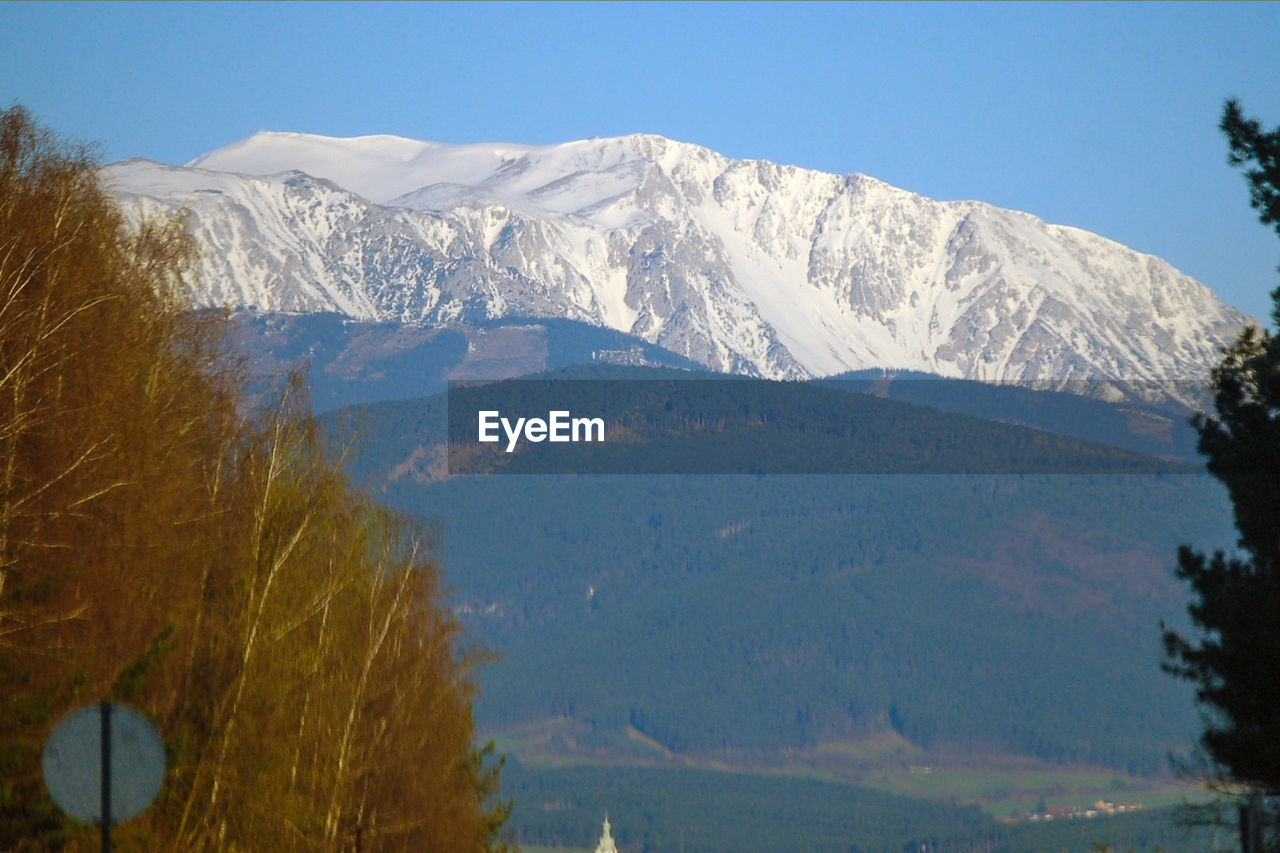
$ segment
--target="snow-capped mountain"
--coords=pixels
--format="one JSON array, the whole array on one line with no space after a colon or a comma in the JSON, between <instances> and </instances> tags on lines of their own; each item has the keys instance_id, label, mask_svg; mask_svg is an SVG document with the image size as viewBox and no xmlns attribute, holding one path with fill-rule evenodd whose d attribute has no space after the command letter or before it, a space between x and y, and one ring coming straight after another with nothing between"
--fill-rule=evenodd
<instances>
[{"instance_id":1,"label":"snow-capped mountain","mask_svg":"<svg viewBox=\"0 0 1280 853\"><path fill-rule=\"evenodd\" d=\"M286 133L261 133L176 167L136 159L109 166L104 176L131 216L187 209L202 255L190 288L196 303L294 312L337 311L356 318L430 324L485 321L503 317L564 317L633 334L718 370L781 378L820 376L873 366L979 379L1185 379L1202 377L1247 318L1165 262L1087 232L977 202L937 202L861 175L835 175L757 160L734 160L697 146L644 134L539 147L504 144L446 145L383 135L345 139Z\"/></svg>"}]
</instances>

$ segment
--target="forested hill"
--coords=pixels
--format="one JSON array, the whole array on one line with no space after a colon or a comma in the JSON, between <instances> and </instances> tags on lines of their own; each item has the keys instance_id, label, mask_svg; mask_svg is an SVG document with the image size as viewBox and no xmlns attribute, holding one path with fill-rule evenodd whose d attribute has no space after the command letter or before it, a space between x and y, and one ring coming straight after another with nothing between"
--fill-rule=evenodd
<instances>
[{"instance_id":1,"label":"forested hill","mask_svg":"<svg viewBox=\"0 0 1280 853\"><path fill-rule=\"evenodd\" d=\"M1040 384L1041 388L1013 382L985 383L903 371L858 371L818 380L819 384L855 393L869 394L1001 422L1017 424L1199 466L1201 462L1196 449L1197 434L1191 424L1192 410L1175 400L1192 400L1205 397L1206 387L1198 383L1133 381L1078 381ZM1200 408L1208 407L1208 399L1201 399Z\"/></svg>"},{"instance_id":2,"label":"forested hill","mask_svg":"<svg viewBox=\"0 0 1280 853\"><path fill-rule=\"evenodd\" d=\"M1098 459L1162 470L1153 460L1047 434L837 390L739 380L749 413L777 411L779 419L758 446L758 459L813 446L821 424L886 420L878 458L911 471L911 438L973 448L983 460L1048 446L1096 473L815 476L499 476L447 478L439 439L446 419L444 398L371 405L362 413L356 475L394 506L441 523L444 565L472 634L500 653L501 662L482 671L478 719L491 731L539 720L567 717L585 727L551 748L616 759L635 753L632 731L677 754L792 748L892 731L921 748L1017 754L1162 773L1169 753L1190 744L1195 719L1189 692L1160 673L1157 623L1184 611L1169 565L1178 541L1231 542L1229 514L1217 484L1192 474L1097 474ZM350 412L328 418L331 429L350 432ZM614 370L610 379L657 375Z\"/></svg>"},{"instance_id":3,"label":"forested hill","mask_svg":"<svg viewBox=\"0 0 1280 853\"><path fill-rule=\"evenodd\" d=\"M1176 447L1125 427L1137 418L1171 420L1152 408L1114 406L1070 394L1041 393L969 383L899 383L954 410L957 400L974 399L969 411L991 410L1003 417L998 421L881 397L854 383L821 384L756 380L656 368L596 365L571 367L488 384L456 387L447 394L405 401L389 401L333 412L325 418L337 434L359 434L360 453L355 464L358 479L378 489L397 479L437 480L448 472L443 446L448 426L455 473L682 473L925 474L1000 473L1184 473L1195 470L1181 443ZM507 440L487 445L476 444L476 413L485 410L544 416L557 409L604 420L605 442L597 444L521 444L514 453L506 451ZM1064 432L1097 423L1092 442L1051 431L1061 421ZM1112 446L1096 438L1126 442L1131 449ZM1156 458L1138 450L1173 450Z\"/></svg>"}]
</instances>

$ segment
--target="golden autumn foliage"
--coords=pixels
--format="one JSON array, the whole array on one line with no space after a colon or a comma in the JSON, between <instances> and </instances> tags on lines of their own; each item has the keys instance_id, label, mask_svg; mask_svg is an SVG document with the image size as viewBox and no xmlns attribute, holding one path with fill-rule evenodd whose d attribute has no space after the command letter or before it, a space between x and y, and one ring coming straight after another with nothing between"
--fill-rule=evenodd
<instances>
[{"instance_id":1,"label":"golden autumn foliage","mask_svg":"<svg viewBox=\"0 0 1280 853\"><path fill-rule=\"evenodd\" d=\"M93 849L97 832L62 818L44 791L39 762L42 741L63 713L105 697L130 703L150 715L166 743L170 769L156 805L112 833L119 850L418 850L460 853L495 849L505 809L492 803L498 774L472 746L471 687L457 647L458 627L443 603L429 535L351 489L321 447L300 380L293 379L270 404L247 413L240 383L222 348L224 317L187 312L173 294L192 251L180 221L128 229L98 180L90 154L38 127L24 109L0 112L0 849Z\"/></svg>"}]
</instances>

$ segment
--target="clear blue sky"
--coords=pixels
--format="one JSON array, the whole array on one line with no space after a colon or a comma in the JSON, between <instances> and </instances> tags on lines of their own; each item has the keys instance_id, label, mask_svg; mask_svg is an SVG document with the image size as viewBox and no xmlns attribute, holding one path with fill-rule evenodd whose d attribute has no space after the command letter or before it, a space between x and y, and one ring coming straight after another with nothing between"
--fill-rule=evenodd
<instances>
[{"instance_id":1,"label":"clear blue sky","mask_svg":"<svg viewBox=\"0 0 1280 853\"><path fill-rule=\"evenodd\" d=\"M1280 239L1255 221L1242 177L1225 165L1225 144L1216 128L1224 97L1236 96L1269 126L1280 125L1280 3L1218 4L472 4L83 4L0 3L0 105L17 100L65 135L100 142L105 160L140 156L177 164L263 129L346 135L386 133L455 143L492 140L543 143L644 131L696 143L735 157L755 157L840 173L860 172L938 199L975 198L1090 230L1162 257L1215 289L1226 301L1265 320L1271 311L1267 294L1280 280Z\"/></svg>"}]
</instances>

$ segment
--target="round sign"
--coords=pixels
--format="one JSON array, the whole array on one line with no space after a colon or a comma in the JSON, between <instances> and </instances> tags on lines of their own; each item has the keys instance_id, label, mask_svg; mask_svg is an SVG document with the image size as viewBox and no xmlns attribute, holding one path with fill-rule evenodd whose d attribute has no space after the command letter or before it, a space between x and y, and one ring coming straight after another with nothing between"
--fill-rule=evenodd
<instances>
[{"instance_id":1,"label":"round sign","mask_svg":"<svg viewBox=\"0 0 1280 853\"><path fill-rule=\"evenodd\" d=\"M106 718L109 790L109 825L132 818L148 806L159 792L165 771L165 757L163 743L150 722L139 712L121 704L104 702L78 709L62 719L52 731L43 750L42 767L45 783L53 799L64 812L79 820L100 823L102 816L104 714Z\"/></svg>"}]
</instances>

